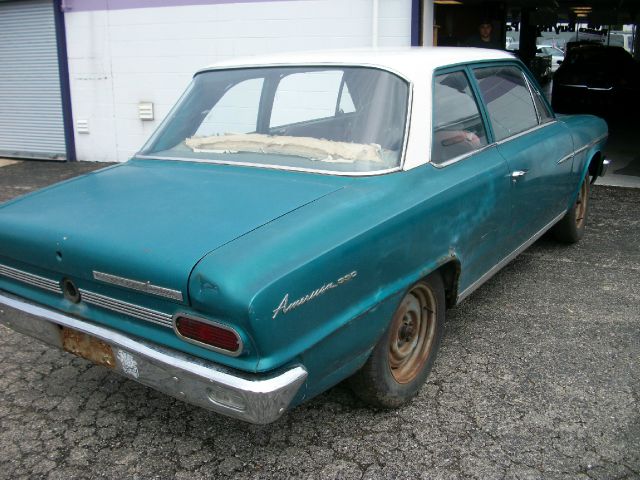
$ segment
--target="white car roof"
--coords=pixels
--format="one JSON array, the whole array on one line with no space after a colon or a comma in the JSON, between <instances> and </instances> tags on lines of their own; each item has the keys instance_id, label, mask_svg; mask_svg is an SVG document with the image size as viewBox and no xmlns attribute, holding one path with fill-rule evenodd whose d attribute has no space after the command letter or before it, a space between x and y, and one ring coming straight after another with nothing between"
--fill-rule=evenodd
<instances>
[{"instance_id":1,"label":"white car roof","mask_svg":"<svg viewBox=\"0 0 640 480\"><path fill-rule=\"evenodd\" d=\"M477 48L445 47L407 47L403 48L377 48L333 50L284 53L232 59L221 61L199 71L218 69L252 67L275 65L336 65L373 66L392 71L399 74L412 82L418 80L423 81L425 73L430 73L435 69L444 66L470 62L511 59L514 55L501 50Z\"/></svg>"}]
</instances>

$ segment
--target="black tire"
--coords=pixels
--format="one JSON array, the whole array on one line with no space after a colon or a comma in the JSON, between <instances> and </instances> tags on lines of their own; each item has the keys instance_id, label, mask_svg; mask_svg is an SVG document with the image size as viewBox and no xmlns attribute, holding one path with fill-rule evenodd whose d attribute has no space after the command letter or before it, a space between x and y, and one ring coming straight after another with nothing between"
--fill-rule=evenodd
<instances>
[{"instance_id":1,"label":"black tire","mask_svg":"<svg viewBox=\"0 0 640 480\"><path fill-rule=\"evenodd\" d=\"M386 331L376 345L371 355L365 364L350 380L350 385L356 395L369 404L385 408L397 408L415 396L425 381L432 367L440 345L444 329L445 307L445 296L443 283L440 274L436 272L425 279L418 282L408 289L397 308Z\"/></svg>"},{"instance_id":2,"label":"black tire","mask_svg":"<svg viewBox=\"0 0 640 480\"><path fill-rule=\"evenodd\" d=\"M564 243L575 243L581 240L584 235L586 221L589 209L590 185L589 175L587 174L584 179L579 191L576 201L561 220L554 226L552 233L557 240Z\"/></svg>"}]
</instances>

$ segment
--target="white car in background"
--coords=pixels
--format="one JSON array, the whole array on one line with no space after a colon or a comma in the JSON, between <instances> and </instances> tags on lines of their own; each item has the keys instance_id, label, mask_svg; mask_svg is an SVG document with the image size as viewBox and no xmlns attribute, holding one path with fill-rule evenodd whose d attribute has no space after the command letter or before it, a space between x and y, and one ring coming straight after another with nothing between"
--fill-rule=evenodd
<instances>
[{"instance_id":1,"label":"white car in background","mask_svg":"<svg viewBox=\"0 0 640 480\"><path fill-rule=\"evenodd\" d=\"M557 70L564 59L564 51L557 47L550 45L537 45L537 53L551 56L551 71L553 74Z\"/></svg>"}]
</instances>

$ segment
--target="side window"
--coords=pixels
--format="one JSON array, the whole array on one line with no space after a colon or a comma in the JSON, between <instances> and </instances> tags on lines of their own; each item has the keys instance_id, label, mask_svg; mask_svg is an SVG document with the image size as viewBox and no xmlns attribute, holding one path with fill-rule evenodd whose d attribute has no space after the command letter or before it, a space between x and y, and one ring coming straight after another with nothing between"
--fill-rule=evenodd
<instances>
[{"instance_id":1,"label":"side window","mask_svg":"<svg viewBox=\"0 0 640 480\"><path fill-rule=\"evenodd\" d=\"M295 73L284 77L280 82L277 88L274 100L270 123L271 128L335 116L338 99L343 72L338 70L326 71ZM348 101L345 97L345 107L348 108Z\"/></svg>"},{"instance_id":2,"label":"side window","mask_svg":"<svg viewBox=\"0 0 640 480\"><path fill-rule=\"evenodd\" d=\"M256 78L243 81L234 85L228 89L210 110L197 130L194 136L208 136L235 133L248 133L256 130L259 103L264 79Z\"/></svg>"},{"instance_id":3,"label":"side window","mask_svg":"<svg viewBox=\"0 0 640 480\"><path fill-rule=\"evenodd\" d=\"M487 144L487 137L478 106L464 71L436 75L434 82L433 101L433 119L432 162L438 164L475 150Z\"/></svg>"},{"instance_id":4,"label":"side window","mask_svg":"<svg viewBox=\"0 0 640 480\"><path fill-rule=\"evenodd\" d=\"M520 69L514 66L479 68L473 71L478 81L482 97L486 106L493 129L495 140L499 141L538 125L538 119L531 94Z\"/></svg>"}]
</instances>

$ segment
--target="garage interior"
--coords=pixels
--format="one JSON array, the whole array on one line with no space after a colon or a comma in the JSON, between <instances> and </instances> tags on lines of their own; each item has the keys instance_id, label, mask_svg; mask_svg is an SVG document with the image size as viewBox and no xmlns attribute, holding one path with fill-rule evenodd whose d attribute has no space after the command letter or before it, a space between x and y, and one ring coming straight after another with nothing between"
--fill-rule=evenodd
<instances>
[{"instance_id":1,"label":"garage interior","mask_svg":"<svg viewBox=\"0 0 640 480\"><path fill-rule=\"evenodd\" d=\"M536 45L547 43L547 39L559 40L563 43L578 39L578 29L602 31L621 31L624 25L632 26L631 35L624 34L633 38L631 45L632 54L637 62L640 58L640 2L632 0L516 0L505 2L474 0L435 0L433 15L433 44L441 46L464 46L467 40L476 33L480 21L491 19L494 37L505 47L508 38L519 42L518 56L531 68L536 55ZM599 112L585 112L603 115L608 122L610 133L606 154L611 163L606 177L599 179L598 184L632 187L640 187L640 139L636 133L640 126L640 116L634 107L612 114L604 115ZM547 82L540 83L550 101L553 82L552 78ZM604 43L611 42L609 37Z\"/></svg>"}]
</instances>

